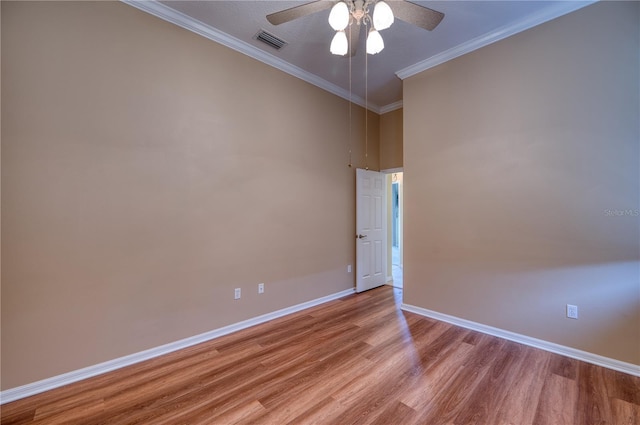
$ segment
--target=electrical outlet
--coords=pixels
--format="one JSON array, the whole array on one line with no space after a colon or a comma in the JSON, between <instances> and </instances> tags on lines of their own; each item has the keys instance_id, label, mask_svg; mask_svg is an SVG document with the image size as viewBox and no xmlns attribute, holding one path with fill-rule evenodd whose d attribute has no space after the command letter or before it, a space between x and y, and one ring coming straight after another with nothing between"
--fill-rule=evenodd
<instances>
[{"instance_id":1,"label":"electrical outlet","mask_svg":"<svg viewBox=\"0 0 640 425\"><path fill-rule=\"evenodd\" d=\"M566 312L567 318L578 319L578 307L575 305L566 304Z\"/></svg>"},{"instance_id":2,"label":"electrical outlet","mask_svg":"<svg viewBox=\"0 0 640 425\"><path fill-rule=\"evenodd\" d=\"M352 265L348 265L347 268L347 273L351 273L352 271Z\"/></svg>"},{"instance_id":3,"label":"electrical outlet","mask_svg":"<svg viewBox=\"0 0 640 425\"><path fill-rule=\"evenodd\" d=\"M234 297L235 301L236 300L241 298L241 288L235 288Z\"/></svg>"},{"instance_id":4,"label":"electrical outlet","mask_svg":"<svg viewBox=\"0 0 640 425\"><path fill-rule=\"evenodd\" d=\"M263 294L265 290L265 288L264 283L259 283L258 286L258 292L259 294Z\"/></svg>"}]
</instances>

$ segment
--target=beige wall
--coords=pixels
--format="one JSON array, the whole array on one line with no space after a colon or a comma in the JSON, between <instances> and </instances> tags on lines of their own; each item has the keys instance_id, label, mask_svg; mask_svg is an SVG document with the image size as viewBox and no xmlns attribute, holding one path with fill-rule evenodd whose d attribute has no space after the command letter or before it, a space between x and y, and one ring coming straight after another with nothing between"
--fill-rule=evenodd
<instances>
[{"instance_id":1,"label":"beige wall","mask_svg":"<svg viewBox=\"0 0 640 425\"><path fill-rule=\"evenodd\" d=\"M403 108L380 115L380 169L385 170L403 167Z\"/></svg>"},{"instance_id":2,"label":"beige wall","mask_svg":"<svg viewBox=\"0 0 640 425\"><path fill-rule=\"evenodd\" d=\"M345 273L347 264L354 264L354 169L348 168L348 102L259 62L118 2L2 2L2 389L6 389L123 356L353 287L353 275ZM354 107L354 166L364 167L362 108ZM378 116L370 115L369 168L378 169ZM243 288L243 299L233 302L234 287ZM266 294L257 296L257 283L266 282Z\"/></svg>"},{"instance_id":3,"label":"beige wall","mask_svg":"<svg viewBox=\"0 0 640 425\"><path fill-rule=\"evenodd\" d=\"M639 186L639 51L639 2L601 2L404 80L405 259L404 278L406 303L640 365ZM566 303L579 305L580 320L565 319Z\"/></svg>"}]
</instances>

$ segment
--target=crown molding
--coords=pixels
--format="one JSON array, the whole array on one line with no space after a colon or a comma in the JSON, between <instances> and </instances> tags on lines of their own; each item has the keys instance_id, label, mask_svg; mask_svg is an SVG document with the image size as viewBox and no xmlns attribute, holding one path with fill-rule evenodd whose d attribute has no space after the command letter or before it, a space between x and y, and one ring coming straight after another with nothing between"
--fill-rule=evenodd
<instances>
[{"instance_id":1,"label":"crown molding","mask_svg":"<svg viewBox=\"0 0 640 425\"><path fill-rule=\"evenodd\" d=\"M426 70L473 51L511 36L531 28L579 9L597 2L599 0L588 0L584 1L562 1L546 8L518 22L503 26L497 29L468 41L401 70L395 73L399 78L403 80Z\"/></svg>"},{"instance_id":2,"label":"crown molding","mask_svg":"<svg viewBox=\"0 0 640 425\"><path fill-rule=\"evenodd\" d=\"M401 99L400 101L389 104L381 107L380 110L379 114L383 114L397 110L403 108L403 102Z\"/></svg>"},{"instance_id":3,"label":"crown molding","mask_svg":"<svg viewBox=\"0 0 640 425\"><path fill-rule=\"evenodd\" d=\"M189 16L173 9L155 0L120 0L124 3L211 40L248 56L318 87L353 103L366 108L380 115L381 108L377 105L365 102L362 97L351 94L346 90L303 69L293 65L246 42L231 36Z\"/></svg>"}]
</instances>

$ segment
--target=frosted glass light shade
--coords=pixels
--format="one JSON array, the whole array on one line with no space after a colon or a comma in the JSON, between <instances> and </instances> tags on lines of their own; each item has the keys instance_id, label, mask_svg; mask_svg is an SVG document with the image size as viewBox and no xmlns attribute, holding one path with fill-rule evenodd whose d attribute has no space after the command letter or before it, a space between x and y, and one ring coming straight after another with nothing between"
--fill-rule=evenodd
<instances>
[{"instance_id":1,"label":"frosted glass light shade","mask_svg":"<svg viewBox=\"0 0 640 425\"><path fill-rule=\"evenodd\" d=\"M376 54L384 49L384 43L382 38L378 31L373 28L369 33L367 39L366 46L366 50L368 54Z\"/></svg>"},{"instance_id":2,"label":"frosted glass light shade","mask_svg":"<svg viewBox=\"0 0 640 425\"><path fill-rule=\"evenodd\" d=\"M383 1L380 1L375 4L373 15L373 25L376 30L380 31L389 28L393 24L394 20L393 12L388 4Z\"/></svg>"},{"instance_id":3,"label":"frosted glass light shade","mask_svg":"<svg viewBox=\"0 0 640 425\"><path fill-rule=\"evenodd\" d=\"M344 31L337 31L335 35L332 40L330 48L331 53L335 55L339 55L343 56L347 54L348 48L348 41L346 35Z\"/></svg>"},{"instance_id":4,"label":"frosted glass light shade","mask_svg":"<svg viewBox=\"0 0 640 425\"><path fill-rule=\"evenodd\" d=\"M348 7L346 3L340 1L333 6L330 13L328 20L330 25L333 29L337 31L341 31L345 29L349 23L349 19L350 15Z\"/></svg>"}]
</instances>

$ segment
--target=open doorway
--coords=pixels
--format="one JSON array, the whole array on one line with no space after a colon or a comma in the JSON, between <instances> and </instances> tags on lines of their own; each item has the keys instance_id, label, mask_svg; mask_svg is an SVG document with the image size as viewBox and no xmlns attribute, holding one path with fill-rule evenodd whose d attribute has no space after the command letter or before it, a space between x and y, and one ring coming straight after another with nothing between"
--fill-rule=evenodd
<instances>
[{"instance_id":1,"label":"open doorway","mask_svg":"<svg viewBox=\"0 0 640 425\"><path fill-rule=\"evenodd\" d=\"M390 172L387 177L388 205L388 227L390 230L388 234L388 270L391 272L388 278L389 283L398 288L403 288L403 175L402 171Z\"/></svg>"}]
</instances>

